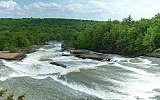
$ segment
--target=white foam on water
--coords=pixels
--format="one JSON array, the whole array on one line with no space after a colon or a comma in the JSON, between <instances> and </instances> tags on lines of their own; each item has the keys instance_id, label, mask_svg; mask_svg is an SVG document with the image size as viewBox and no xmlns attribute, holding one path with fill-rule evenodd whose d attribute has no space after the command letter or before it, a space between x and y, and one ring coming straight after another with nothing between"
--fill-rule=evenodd
<instances>
[{"instance_id":1,"label":"white foam on water","mask_svg":"<svg viewBox=\"0 0 160 100\"><path fill-rule=\"evenodd\" d=\"M139 58L137 59L141 61L142 62L137 63L133 63L129 61L132 59L136 59L134 58L129 58L117 57L117 55L114 59L119 61L114 64L112 65L114 66L126 69L127 70L128 70L132 71L136 73L134 76L135 78L127 80L125 83L120 82L116 80L113 80L111 81L122 85L122 87L118 89L120 92L128 94L128 97L130 97L133 99L127 99L130 100L137 100L136 97L139 98L141 98L143 100L152 100L151 97L156 97L154 96L160 95L160 93L155 92L154 89L160 88L160 78L153 74L154 73L149 73L142 68L146 68L145 69L152 67L152 66L156 66L159 64L152 64L152 61L151 61L147 59ZM135 65L137 65L140 67L136 68L120 64L119 62L120 61L123 60L128 61L125 63L129 63L133 65L131 66Z\"/></svg>"},{"instance_id":2,"label":"white foam on water","mask_svg":"<svg viewBox=\"0 0 160 100\"><path fill-rule=\"evenodd\" d=\"M124 61L124 60L128 62L129 62L129 61L131 58L122 57L122 56L114 54L113 56L112 54L112 60L117 62Z\"/></svg>"},{"instance_id":3,"label":"white foam on water","mask_svg":"<svg viewBox=\"0 0 160 100\"><path fill-rule=\"evenodd\" d=\"M49 76L52 78L56 81L70 88L84 93L95 96L102 99L113 99L117 98L125 100L123 99L127 97L123 95L117 95L111 92L105 92L104 90L98 89L93 89L89 88L84 85L75 83L76 82L68 83L65 81L63 81L59 79L55 76Z\"/></svg>"},{"instance_id":4,"label":"white foam on water","mask_svg":"<svg viewBox=\"0 0 160 100\"><path fill-rule=\"evenodd\" d=\"M28 61L28 62L26 61L24 62L4 62L5 65L19 72L21 72L25 74L26 75L30 75L28 76L40 74L56 73L66 70L63 68L58 66L50 65L49 62L45 61L47 62L30 61L32 62Z\"/></svg>"},{"instance_id":5,"label":"white foam on water","mask_svg":"<svg viewBox=\"0 0 160 100\"><path fill-rule=\"evenodd\" d=\"M67 57L65 56L61 56L62 53L68 54L70 53L66 51L64 52L60 52L61 48L61 44L59 43L55 43L53 47L51 46L54 44L46 45L46 47L39 48L37 52L36 52L29 54L27 54L27 56L24 60L20 61L10 61L2 60L3 64L8 67L15 71L5 76L0 78L1 81L5 81L7 79L14 77L18 77L29 76L36 79L44 79L48 77L49 76L60 83L69 87L75 90L77 90L83 92L87 94L96 96L102 99L113 99L132 100L136 100L135 97L137 96L143 98L145 99L143 100L149 100L149 97L152 97L157 94L157 93L153 91L154 89L159 88L160 82L160 78L155 76L153 73L149 73L143 69L139 68L136 68L128 66L122 65L122 60L126 60L127 62L125 63L129 63L134 65L135 63L132 63L128 61L134 58L128 58L122 57L118 55L112 55L113 59L113 63L99 61L88 59L82 59L72 56ZM123 95L115 93L109 92L104 91L106 90L95 88L97 89L91 89L84 85L75 83L68 83L64 81L57 78L57 76L48 74L56 74L65 75L72 72L80 72L77 70L84 69L95 69L103 65L110 65L125 69L130 71L135 72L133 78L134 76L135 80L133 79L128 80L124 83L116 80L110 79L110 81L114 82L114 83L122 85L122 87L119 87L119 92L120 91L129 95ZM150 60L141 58L137 58L142 62L136 64L141 66L144 68L148 68L153 66L151 65L154 65ZM49 61L46 59L50 59L56 62L60 62L66 64L68 68L66 69L59 66L51 65ZM40 61L43 59L45 61Z\"/></svg>"},{"instance_id":6,"label":"white foam on water","mask_svg":"<svg viewBox=\"0 0 160 100\"><path fill-rule=\"evenodd\" d=\"M65 81L59 79L55 76L49 76L52 78L56 81L70 88L84 93L95 96L102 99L111 100L137 100L137 98L144 98L141 100L151 100L150 96L151 97L155 96L158 94L155 92L145 92L146 90L143 91L134 89L135 87L130 87L123 89L124 88L119 88L119 92L127 93L125 94L127 95L123 94L112 93L112 91L110 92L100 89L93 89L89 88L82 84L78 84L75 82L69 83ZM127 85L128 84L124 84L122 83L115 80L114 82L123 84L123 85ZM136 87L138 88L139 88L141 87Z\"/></svg>"},{"instance_id":7,"label":"white foam on water","mask_svg":"<svg viewBox=\"0 0 160 100\"><path fill-rule=\"evenodd\" d=\"M85 62L85 63L81 63L81 65L75 65L75 67L70 67L71 68L66 69L59 66L51 65L51 64L49 64L50 62L47 61L44 61L42 62L42 61L38 61L38 57L34 57L32 56L32 57L30 56L31 58L33 58L33 59L29 59L29 57L28 57L21 62L18 61L6 61L5 60L3 62L5 66L8 66L9 68L11 68L16 71L20 73L16 75L9 75L9 77L15 77L15 76L18 77L19 76L20 77L20 76L34 76L35 79L37 74L38 75L38 74L49 74L52 73L53 74L53 73L60 73L61 75L64 75L74 71L78 69L85 68L88 67L88 70L90 66L92 68L96 66L105 65L106 63L97 61L95 64L90 63L92 62L92 60L82 60L82 59L75 60L75 61L81 62L82 61L82 62ZM61 59L57 60L57 58L54 61L59 61L60 60L61 61ZM34 59L34 58L37 58L37 59ZM72 60L70 60L71 62ZM87 63L86 65L85 63ZM64 58L61 58L64 59ZM67 61L67 60L64 60ZM68 60L69 61L69 60ZM89 64L88 64L89 63ZM39 79L39 78L38 79Z\"/></svg>"},{"instance_id":8,"label":"white foam on water","mask_svg":"<svg viewBox=\"0 0 160 100\"><path fill-rule=\"evenodd\" d=\"M112 55L112 60L117 62L121 62L121 61L124 63L129 63L135 65L133 64L138 65L145 65L142 67L150 68L152 66L157 66L160 64L153 64L152 61L151 61L148 59L143 58L143 57L129 58L123 57L119 55L114 55L116 54ZM137 59L141 62L136 63L136 62L133 63L129 61L133 59ZM123 62L123 61L124 61L125 62Z\"/></svg>"},{"instance_id":9,"label":"white foam on water","mask_svg":"<svg viewBox=\"0 0 160 100\"><path fill-rule=\"evenodd\" d=\"M129 61L129 63L133 64L144 65L148 65L152 64L152 60L151 62L150 60L138 57L139 58L130 58L130 60L134 59L132 60L136 59L140 61L140 62L135 63L137 62L135 62L133 63Z\"/></svg>"},{"instance_id":10,"label":"white foam on water","mask_svg":"<svg viewBox=\"0 0 160 100\"><path fill-rule=\"evenodd\" d=\"M55 43L54 46L48 45L39 49L37 50L39 51L29 54L27 54L27 57L21 61L9 61L3 60L3 64L8 67L12 69L17 72L19 73L13 73L10 75L8 75L8 78L14 77L29 76L39 79L41 77L42 79L42 76L38 76L39 74L43 74L45 75L50 74L59 73L62 75L64 75L72 72L79 69L89 67L93 68L93 67L107 64L107 63L94 60L86 59L85 60L83 59L77 58L73 56L65 57L66 56L61 56L63 52L59 52L61 49L61 44L59 43ZM69 65L66 66L69 67L66 69L59 66L52 65L51 66L50 61L41 61L41 59L50 59L57 62L61 62ZM66 52L64 53L70 53L68 52L64 51ZM72 62L69 64L68 63L68 62ZM4 80L3 78L2 76L2 80ZM5 79L7 79L6 76ZM57 50L59 51L56 51Z\"/></svg>"},{"instance_id":11,"label":"white foam on water","mask_svg":"<svg viewBox=\"0 0 160 100\"><path fill-rule=\"evenodd\" d=\"M141 62L144 64L151 64L153 62L147 59L138 58L143 61Z\"/></svg>"},{"instance_id":12,"label":"white foam on water","mask_svg":"<svg viewBox=\"0 0 160 100\"><path fill-rule=\"evenodd\" d=\"M154 76L152 74L148 73L145 71L144 70L132 67L122 65L118 63L114 63L116 64L112 64L115 66L126 69L127 70L135 72L138 74L143 75Z\"/></svg>"},{"instance_id":13,"label":"white foam on water","mask_svg":"<svg viewBox=\"0 0 160 100\"><path fill-rule=\"evenodd\" d=\"M144 76L142 77L137 80L130 80L130 81L126 83L126 89L122 90L125 92L128 92L129 95L133 97L139 97L144 99L145 100L151 100L150 96L151 97L155 97L154 96L160 95L160 93L158 93L154 91L153 90L157 88L159 88L160 80L160 78L154 77L146 77Z\"/></svg>"},{"instance_id":14,"label":"white foam on water","mask_svg":"<svg viewBox=\"0 0 160 100\"><path fill-rule=\"evenodd\" d=\"M141 100L152 100L151 97L156 97L154 96L160 95L160 93L158 93L154 91L153 90L159 87L160 82L160 78L156 77L152 77L148 76L137 75L136 79L125 80L125 79L124 77L125 82L121 81L116 81L118 80L108 78L104 79L104 80L112 82L114 85L114 83L119 86L113 87L115 86L109 86L110 89L116 91L117 91L119 92L115 94L118 95L123 95L121 94L125 95L125 94L128 96L124 98L126 99L120 99L121 100L138 100L135 98L144 98ZM116 99L120 100L118 99L120 98L114 98ZM112 96L111 98L113 98Z\"/></svg>"},{"instance_id":15,"label":"white foam on water","mask_svg":"<svg viewBox=\"0 0 160 100\"><path fill-rule=\"evenodd\" d=\"M39 74L45 74L52 73L56 73L65 71L65 69L61 67L57 66L56 66L49 64L51 62L45 61L38 61L42 58L46 59L49 58L53 58L53 56L58 57L59 55L59 53L57 52L55 52L55 50L59 50L60 48L60 44L56 44L54 45L58 45L54 47L56 48L50 48L50 52L46 51L43 51L47 49L41 48L36 52L29 54L27 54L27 57L21 61L10 61L2 60L3 64L8 67L17 72L18 73L11 72L11 74L7 76L9 77L1 77L1 80L5 81L3 80L13 77L30 76L35 76ZM37 78L39 78L38 76Z\"/></svg>"}]
</instances>

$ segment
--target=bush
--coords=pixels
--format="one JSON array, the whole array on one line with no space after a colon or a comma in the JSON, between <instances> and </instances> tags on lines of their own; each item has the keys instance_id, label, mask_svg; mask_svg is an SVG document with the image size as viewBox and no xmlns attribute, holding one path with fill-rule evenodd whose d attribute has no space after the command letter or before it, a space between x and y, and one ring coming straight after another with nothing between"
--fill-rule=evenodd
<instances>
[{"instance_id":1,"label":"bush","mask_svg":"<svg viewBox=\"0 0 160 100\"><path fill-rule=\"evenodd\" d=\"M10 47L12 48L9 48L9 51L12 53L17 53L18 52L18 48L14 47Z\"/></svg>"},{"instance_id":2,"label":"bush","mask_svg":"<svg viewBox=\"0 0 160 100\"><path fill-rule=\"evenodd\" d=\"M2 100L3 95L6 94L7 94L7 89L3 90L0 90L0 100ZM14 94L12 93L13 94L9 94L6 98L5 100L15 100L14 98ZM16 100L20 100L24 100L25 96L25 94L21 94L23 95L18 96Z\"/></svg>"}]
</instances>

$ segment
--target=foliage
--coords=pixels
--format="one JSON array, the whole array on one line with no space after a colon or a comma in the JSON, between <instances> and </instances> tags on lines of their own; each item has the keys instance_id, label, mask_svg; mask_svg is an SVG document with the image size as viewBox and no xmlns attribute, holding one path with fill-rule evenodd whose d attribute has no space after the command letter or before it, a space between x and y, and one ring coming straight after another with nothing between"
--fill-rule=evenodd
<instances>
[{"instance_id":1,"label":"foliage","mask_svg":"<svg viewBox=\"0 0 160 100\"><path fill-rule=\"evenodd\" d=\"M92 27L86 30L79 33L76 40L73 41L69 44L72 44L71 48L72 47L79 49L88 49L97 51L104 50L108 52L106 53L116 53L129 56L136 56L145 54L154 50L158 48L160 48L160 17L158 13L156 16L151 19L143 19L135 21L134 21L130 15L129 16L129 17L124 19L121 21L116 21L118 20L112 21L110 20L102 23L98 23Z\"/></svg>"},{"instance_id":2,"label":"foliage","mask_svg":"<svg viewBox=\"0 0 160 100\"><path fill-rule=\"evenodd\" d=\"M7 88L6 90L0 90L0 97L1 97L7 92Z\"/></svg>"},{"instance_id":3,"label":"foliage","mask_svg":"<svg viewBox=\"0 0 160 100\"><path fill-rule=\"evenodd\" d=\"M158 14L153 17L153 18L149 19L145 19L143 18L139 20L135 21L129 14L129 17L125 18L121 21L115 20L111 21L111 20L100 22L89 20L81 20L65 19L43 18L45 19L33 18L14 19L8 18L1 18L0 21L0 50L8 50L12 52L17 52L19 48L24 48L22 47L28 48L33 45L44 44L46 44L48 41L53 40L64 41L62 45L62 47L68 49L66 48L88 49L97 51L104 50L102 51L107 51L107 53L114 53L131 56L135 56L142 55L155 50L155 49L160 48L160 15Z\"/></svg>"},{"instance_id":4,"label":"foliage","mask_svg":"<svg viewBox=\"0 0 160 100\"><path fill-rule=\"evenodd\" d=\"M1 18L0 21L0 50L8 50L12 52L18 52L18 49L23 47L28 48L32 45L44 44L49 41L52 40L75 40L76 37L78 33L85 30L90 27L96 23L98 22L94 21L82 20L62 19L46 18L45 19L35 18L27 18L19 19L5 18Z\"/></svg>"},{"instance_id":5,"label":"foliage","mask_svg":"<svg viewBox=\"0 0 160 100\"><path fill-rule=\"evenodd\" d=\"M0 100L2 100L3 96L3 95L7 94L7 89L3 90L0 90ZM8 95L5 100L15 100L14 98L14 94L12 93ZM21 94L23 95L18 96L16 100L20 100L24 100L26 94Z\"/></svg>"},{"instance_id":6,"label":"foliage","mask_svg":"<svg viewBox=\"0 0 160 100\"><path fill-rule=\"evenodd\" d=\"M16 100L24 100L25 94L23 94L17 97L19 98Z\"/></svg>"},{"instance_id":7,"label":"foliage","mask_svg":"<svg viewBox=\"0 0 160 100\"><path fill-rule=\"evenodd\" d=\"M13 99L14 95L12 94L10 94L7 98L7 100L14 100L14 97Z\"/></svg>"}]
</instances>

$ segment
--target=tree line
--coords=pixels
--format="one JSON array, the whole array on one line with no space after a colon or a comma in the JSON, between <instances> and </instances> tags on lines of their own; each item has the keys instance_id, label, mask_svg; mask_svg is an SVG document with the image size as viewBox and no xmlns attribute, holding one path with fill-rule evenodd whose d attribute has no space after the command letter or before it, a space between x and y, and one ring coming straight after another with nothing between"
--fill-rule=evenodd
<instances>
[{"instance_id":1,"label":"tree line","mask_svg":"<svg viewBox=\"0 0 160 100\"><path fill-rule=\"evenodd\" d=\"M83 31L90 27L96 23L98 22L94 21L82 20L64 19L46 18L42 19L38 18L24 18L20 19L6 18L1 18L0 21L0 51L8 50L12 52L17 52L19 48L27 48L33 45L45 44L47 42L51 40L56 40L60 41L61 40L68 40L70 41L75 40L76 37L78 33Z\"/></svg>"},{"instance_id":2,"label":"tree line","mask_svg":"<svg viewBox=\"0 0 160 100\"><path fill-rule=\"evenodd\" d=\"M121 21L115 20L112 21L110 20L104 22L100 22L96 24L92 27L81 32L78 33L75 39L75 40L64 42L63 46L64 45L68 45L67 46L76 48L77 49L86 49L103 52L110 53L115 53L130 56L136 56L143 55L152 51L158 48L160 48L160 14L158 14L153 17L154 18L149 19L145 19L143 18L139 20L133 20L133 19L129 14L129 17L125 18Z\"/></svg>"},{"instance_id":3,"label":"tree line","mask_svg":"<svg viewBox=\"0 0 160 100\"><path fill-rule=\"evenodd\" d=\"M66 48L87 49L102 52L111 53L115 53L130 56L134 56L143 55L152 51L158 48L160 48L160 14L156 14L155 16L150 19L145 19L143 18L139 20L135 20L130 16L129 16L121 21L116 20L100 21L84 20L64 19L46 18L42 19L38 18L25 18L19 19L5 18L1 18L0 21L0 50L8 50L12 52L17 52L19 48L28 48L32 45L36 45L43 44L51 40L54 40L63 41L63 46L61 47Z\"/></svg>"}]
</instances>

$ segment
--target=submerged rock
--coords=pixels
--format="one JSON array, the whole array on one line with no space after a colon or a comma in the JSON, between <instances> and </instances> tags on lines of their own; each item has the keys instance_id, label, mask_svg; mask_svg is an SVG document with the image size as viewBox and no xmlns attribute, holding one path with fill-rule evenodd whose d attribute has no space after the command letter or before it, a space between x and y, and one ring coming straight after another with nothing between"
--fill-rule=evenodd
<instances>
[{"instance_id":1,"label":"submerged rock","mask_svg":"<svg viewBox=\"0 0 160 100\"><path fill-rule=\"evenodd\" d=\"M79 73L81 71L79 69L75 69L75 70L69 72L66 74L73 73Z\"/></svg>"},{"instance_id":2,"label":"submerged rock","mask_svg":"<svg viewBox=\"0 0 160 100\"><path fill-rule=\"evenodd\" d=\"M0 59L0 65L3 65L2 61Z\"/></svg>"},{"instance_id":3,"label":"submerged rock","mask_svg":"<svg viewBox=\"0 0 160 100\"><path fill-rule=\"evenodd\" d=\"M120 60L120 62L128 62L128 60Z\"/></svg>"},{"instance_id":4,"label":"submerged rock","mask_svg":"<svg viewBox=\"0 0 160 100\"><path fill-rule=\"evenodd\" d=\"M3 62L2 61L1 59L0 62L0 69L4 66L5 66Z\"/></svg>"},{"instance_id":5,"label":"submerged rock","mask_svg":"<svg viewBox=\"0 0 160 100\"><path fill-rule=\"evenodd\" d=\"M67 66L63 64L56 62L52 61L51 63L50 61L50 64L63 67L63 68L67 68Z\"/></svg>"},{"instance_id":6,"label":"submerged rock","mask_svg":"<svg viewBox=\"0 0 160 100\"><path fill-rule=\"evenodd\" d=\"M62 56L72 56L69 54L62 54Z\"/></svg>"},{"instance_id":7,"label":"submerged rock","mask_svg":"<svg viewBox=\"0 0 160 100\"><path fill-rule=\"evenodd\" d=\"M141 63L142 61L140 59L136 58L129 60L131 63Z\"/></svg>"}]
</instances>

